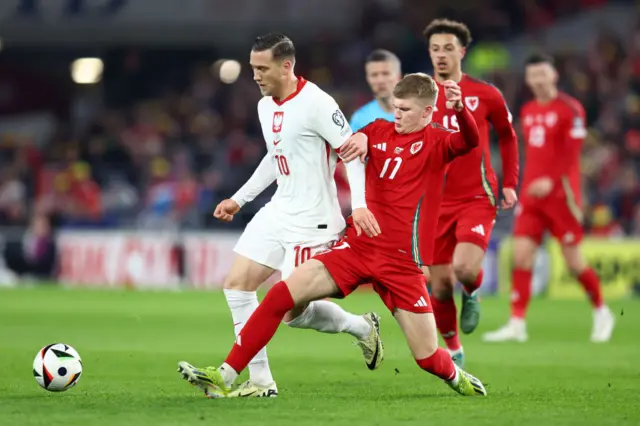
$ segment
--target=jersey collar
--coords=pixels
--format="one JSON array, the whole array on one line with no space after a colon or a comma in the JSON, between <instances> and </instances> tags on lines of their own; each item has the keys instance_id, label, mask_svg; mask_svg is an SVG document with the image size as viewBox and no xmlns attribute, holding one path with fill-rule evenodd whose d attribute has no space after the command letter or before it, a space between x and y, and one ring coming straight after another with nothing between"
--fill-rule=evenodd
<instances>
[{"instance_id":1,"label":"jersey collar","mask_svg":"<svg viewBox=\"0 0 640 426\"><path fill-rule=\"evenodd\" d=\"M292 99L299 94L307 82L303 77L298 77L298 80L296 90L291 94L282 100L276 99L275 97L271 97L276 105L280 106Z\"/></svg>"}]
</instances>

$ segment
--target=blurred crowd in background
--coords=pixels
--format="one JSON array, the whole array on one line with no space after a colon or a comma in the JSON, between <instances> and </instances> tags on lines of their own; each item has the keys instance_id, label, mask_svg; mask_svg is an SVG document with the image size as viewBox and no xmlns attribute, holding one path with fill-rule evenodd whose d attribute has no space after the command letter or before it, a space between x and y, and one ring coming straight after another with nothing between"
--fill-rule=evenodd
<instances>
[{"instance_id":1,"label":"blurred crowd in background","mask_svg":"<svg viewBox=\"0 0 640 426\"><path fill-rule=\"evenodd\" d=\"M0 90L0 160L0 226L26 226L35 222L34 232L48 232L41 220L48 217L55 226L81 228L197 229L222 226L210 216L217 202L231 195L247 180L267 150L257 120L256 105L260 97L247 64L250 39L246 40L246 50L224 55L244 64L239 79L228 85L219 80L220 54L213 49L167 50L136 48L109 48L102 52L105 68L101 84L90 86L73 86L67 74L52 72L58 62L72 58L72 52L40 50L0 52L0 79L9 76L20 85ZM468 22L475 40L464 63L466 72L494 83L502 90L515 116L529 96L523 82L522 69L513 69L508 52L500 45L524 32L538 31L580 10L602 7L604 0L528 1L514 2L496 0L485 3L463 1L452 7L428 10L441 2L407 1L403 10L385 8L382 0L364 14L356 34L346 39L321 31L312 42L298 43L297 73L314 82L333 95L347 115L371 99L364 78L364 59L373 48L389 48L401 57L404 72L432 72L421 31L430 18L446 16ZM589 233L600 236L640 235L640 24L626 38L600 27L598 39L585 51L569 44L556 58L562 89L579 99L587 111L590 131L583 152L584 186ZM42 141L27 135L20 126L2 126L3 117L25 114L27 126L37 126L42 108L53 114L55 126ZM253 203L245 207L229 227L242 228L273 191L273 187ZM344 208L348 211L348 185L339 171L338 183ZM501 169L497 148L492 159L498 173ZM536 48L547 48L541 40Z\"/></svg>"}]
</instances>

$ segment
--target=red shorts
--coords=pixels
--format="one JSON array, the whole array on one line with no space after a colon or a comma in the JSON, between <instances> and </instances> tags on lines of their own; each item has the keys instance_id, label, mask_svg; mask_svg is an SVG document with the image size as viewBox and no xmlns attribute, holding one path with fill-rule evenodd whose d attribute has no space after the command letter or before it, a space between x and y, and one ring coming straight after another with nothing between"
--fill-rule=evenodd
<instances>
[{"instance_id":1,"label":"red shorts","mask_svg":"<svg viewBox=\"0 0 640 426\"><path fill-rule=\"evenodd\" d=\"M579 243L583 238L582 215L580 207L567 202L563 197L549 200L540 200L538 203L530 202L516 206L515 215L514 236L521 236L528 237L535 241L537 244L541 244L545 233L547 230L564 245L574 245Z\"/></svg>"},{"instance_id":2,"label":"red shorts","mask_svg":"<svg viewBox=\"0 0 640 426\"><path fill-rule=\"evenodd\" d=\"M456 203L441 204L434 246L433 265L451 264L455 248L458 243L467 242L475 245L486 251L497 214L497 208L491 204L488 198L484 197Z\"/></svg>"},{"instance_id":3,"label":"red shorts","mask_svg":"<svg viewBox=\"0 0 640 426\"><path fill-rule=\"evenodd\" d=\"M342 297L346 297L362 284L372 283L373 288L379 295L386 307L393 313L396 308L415 313L429 313L433 312L426 285L426 281L421 271L411 259L403 260L387 256L382 252L378 252L363 244L358 242L359 238L347 236L340 241L329 251L317 255L313 258L322 262L329 272L342 293Z\"/></svg>"}]
</instances>

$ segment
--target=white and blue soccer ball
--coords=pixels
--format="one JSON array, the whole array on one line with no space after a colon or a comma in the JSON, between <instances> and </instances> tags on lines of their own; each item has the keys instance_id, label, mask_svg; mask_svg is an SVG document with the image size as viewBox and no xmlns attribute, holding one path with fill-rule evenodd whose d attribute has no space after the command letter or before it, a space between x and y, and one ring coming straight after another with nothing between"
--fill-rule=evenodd
<instances>
[{"instance_id":1,"label":"white and blue soccer ball","mask_svg":"<svg viewBox=\"0 0 640 426\"><path fill-rule=\"evenodd\" d=\"M77 351L71 346L61 343L47 345L37 353L33 363L33 372L35 379L40 386L48 391L57 392L65 391L75 386L78 382L83 371L83 367L81 358Z\"/></svg>"}]
</instances>

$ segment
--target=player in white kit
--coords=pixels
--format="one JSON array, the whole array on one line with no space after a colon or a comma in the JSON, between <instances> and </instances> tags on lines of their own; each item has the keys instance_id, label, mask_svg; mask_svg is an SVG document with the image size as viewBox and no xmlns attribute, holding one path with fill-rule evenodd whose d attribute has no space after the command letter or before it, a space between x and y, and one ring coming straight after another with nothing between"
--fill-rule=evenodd
<instances>
[{"instance_id":1,"label":"player in white kit","mask_svg":"<svg viewBox=\"0 0 640 426\"><path fill-rule=\"evenodd\" d=\"M292 41L282 34L269 34L255 39L250 58L255 80L264 96L258 103L258 113L268 152L247 183L235 195L217 205L214 216L223 221L230 221L243 205L251 201L276 180L278 188L271 201L258 212L247 226L235 247L236 257L224 285L225 295L232 314L236 336L259 304L255 290L278 269L286 279L294 268L319 252L329 249L339 238L345 226L338 201L334 174L339 150L345 163L352 196L353 219L357 227L374 238L380 231L374 216L366 209L364 165L357 157L367 152L364 146L344 145L353 132L334 99L314 84L294 75L295 51ZM288 313L285 324L293 327L313 329L327 333L348 333L357 338L369 369L376 369L384 357L379 332L378 316L373 312L360 316L345 312L339 305L329 301L316 301L301 311ZM277 389L269 368L265 348L249 363L250 379L239 387L231 396L276 397Z\"/></svg>"}]
</instances>

